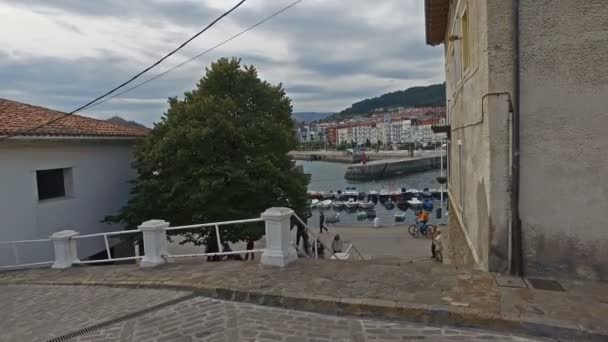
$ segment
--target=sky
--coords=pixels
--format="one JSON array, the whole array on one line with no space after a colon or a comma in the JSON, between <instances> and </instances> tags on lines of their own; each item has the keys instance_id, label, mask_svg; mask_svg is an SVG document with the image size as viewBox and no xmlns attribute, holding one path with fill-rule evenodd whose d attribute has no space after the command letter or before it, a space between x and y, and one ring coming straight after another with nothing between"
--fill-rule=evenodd
<instances>
[{"instance_id":1,"label":"sky","mask_svg":"<svg viewBox=\"0 0 608 342\"><path fill-rule=\"evenodd\" d=\"M262 78L273 84L282 83L293 103L294 111L335 112L348 107L356 101L413 86L428 85L444 81L442 49L425 45L423 0L305 0L284 13L213 51L141 87L79 114L103 119L116 115L148 125L159 120L168 107L167 98L174 96L182 97L185 91L193 89L211 62L221 57L239 57L245 65L254 65ZM70 112L131 77L176 47L225 11L236 4L237 0L0 0L0 97ZM296 0L248 0L241 7L141 79L145 80L190 58L236 34Z\"/></svg>"}]
</instances>

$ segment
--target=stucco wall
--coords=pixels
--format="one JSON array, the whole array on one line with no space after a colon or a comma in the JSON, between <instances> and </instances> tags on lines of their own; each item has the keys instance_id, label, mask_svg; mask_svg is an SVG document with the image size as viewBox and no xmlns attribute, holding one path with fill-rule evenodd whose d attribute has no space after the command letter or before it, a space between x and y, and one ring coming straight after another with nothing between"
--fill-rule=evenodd
<instances>
[{"instance_id":1,"label":"stucco wall","mask_svg":"<svg viewBox=\"0 0 608 342\"><path fill-rule=\"evenodd\" d=\"M134 178L135 174L131 167L133 142L92 141L54 142L18 142L13 140L0 144L0 241L4 241L46 238L54 232L66 229L72 229L84 234L123 229L119 226L111 226L100 222L107 214L115 214L119 208L126 204L129 194L129 180ZM39 201L36 188L36 170L72 167L73 194L69 197ZM35 262L52 260L52 248L50 244L39 244L34 247L30 246L18 248L22 262ZM83 258L102 250L104 245L102 238L83 239L78 242L79 256ZM9 247L0 247L0 266L15 263Z\"/></svg>"},{"instance_id":2,"label":"stucco wall","mask_svg":"<svg viewBox=\"0 0 608 342\"><path fill-rule=\"evenodd\" d=\"M482 115L482 96L488 92L488 66L487 62L486 9L484 1L453 1L450 10L448 28L445 47L446 63L446 86L449 115L451 121L450 164L449 187L451 198L450 216L457 215L461 219L450 222L461 222L460 227L468 237L472 246L458 246L458 248L472 248L483 268L488 269L489 263L489 195L490 187L489 179L490 171L489 154L490 148L488 120ZM450 42L450 37L458 34L459 23L455 23L455 16L460 17L464 8L467 8L470 24L470 68L458 77L458 65L455 60L459 54L458 46L463 43L460 39ZM452 44L456 49L452 58ZM459 244L466 240L460 239Z\"/></svg>"},{"instance_id":3,"label":"stucco wall","mask_svg":"<svg viewBox=\"0 0 608 342\"><path fill-rule=\"evenodd\" d=\"M525 268L528 275L572 276L608 280L608 115L608 5L605 0L521 0L521 7L521 152L521 214L524 245Z\"/></svg>"}]
</instances>

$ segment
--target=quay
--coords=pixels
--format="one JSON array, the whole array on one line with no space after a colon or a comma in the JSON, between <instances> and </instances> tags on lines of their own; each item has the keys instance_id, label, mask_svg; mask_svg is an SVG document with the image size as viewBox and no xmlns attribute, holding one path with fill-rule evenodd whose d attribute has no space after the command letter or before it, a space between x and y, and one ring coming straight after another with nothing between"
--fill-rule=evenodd
<instances>
[{"instance_id":1,"label":"quay","mask_svg":"<svg viewBox=\"0 0 608 342\"><path fill-rule=\"evenodd\" d=\"M292 151L288 153L294 160L315 161L321 161L343 163L356 163L361 161L361 154L356 154L348 153L344 151L320 150L318 151ZM399 150L395 151L365 151L365 155L368 161L389 160L393 160L407 158L412 154L408 151L404 150ZM436 151L424 151L421 155L426 156L435 155ZM419 155L421 151L416 151L414 155Z\"/></svg>"},{"instance_id":2,"label":"quay","mask_svg":"<svg viewBox=\"0 0 608 342\"><path fill-rule=\"evenodd\" d=\"M441 161L439 156L423 156L419 157L405 158L393 160L382 160L372 161L365 164L353 164L348 166L344 178L350 180L356 180L360 181L373 180L405 175L440 168ZM447 160L444 156L444 167Z\"/></svg>"}]
</instances>

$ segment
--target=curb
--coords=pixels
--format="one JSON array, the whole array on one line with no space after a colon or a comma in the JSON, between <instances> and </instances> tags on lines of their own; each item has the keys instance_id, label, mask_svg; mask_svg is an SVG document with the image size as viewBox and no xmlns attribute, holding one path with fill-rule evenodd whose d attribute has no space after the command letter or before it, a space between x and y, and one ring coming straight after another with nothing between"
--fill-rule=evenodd
<instances>
[{"instance_id":1,"label":"curb","mask_svg":"<svg viewBox=\"0 0 608 342\"><path fill-rule=\"evenodd\" d=\"M327 296L310 296L302 294L290 294L280 295L255 291L244 291L225 288L198 286L189 286L170 282L160 283L137 283L123 282L111 283L82 281L84 282L7 282L0 285L41 285L64 286L97 286L121 288L164 289L188 291L200 296L224 300L324 314L388 320L393 321L404 321L439 326L446 326L481 329L513 334L518 334L535 337L545 337L563 340L608 341L608 334L600 332L587 330L580 327L536 321L522 321L515 318L486 314L462 308L456 308L446 305L429 305L409 303L400 303L384 300L349 298L335 298Z\"/></svg>"}]
</instances>

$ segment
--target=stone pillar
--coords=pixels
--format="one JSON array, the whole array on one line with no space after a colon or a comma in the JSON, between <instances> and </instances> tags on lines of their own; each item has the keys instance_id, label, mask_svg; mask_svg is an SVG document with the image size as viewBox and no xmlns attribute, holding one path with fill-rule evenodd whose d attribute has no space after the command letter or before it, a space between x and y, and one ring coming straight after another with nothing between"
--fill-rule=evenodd
<instances>
[{"instance_id":1,"label":"stone pillar","mask_svg":"<svg viewBox=\"0 0 608 342\"><path fill-rule=\"evenodd\" d=\"M78 262L78 258L76 245L76 241L72 237L79 236L78 232L71 230L64 230L55 233L49 237L53 241L55 261L51 267L55 269L65 269L71 267L73 263Z\"/></svg>"},{"instance_id":2,"label":"stone pillar","mask_svg":"<svg viewBox=\"0 0 608 342\"><path fill-rule=\"evenodd\" d=\"M261 264L284 267L291 262L297 259L297 251L291 246L289 232L290 234L290 217L294 213L292 209L282 207L268 208L261 216L265 222L265 228L266 248L261 257Z\"/></svg>"},{"instance_id":3,"label":"stone pillar","mask_svg":"<svg viewBox=\"0 0 608 342\"><path fill-rule=\"evenodd\" d=\"M163 220L151 220L144 222L138 227L141 232L142 230L144 249L144 255L140 262L140 267L154 267L165 263L165 259L163 256L167 255L167 247L166 232L165 228L168 228L170 224Z\"/></svg>"}]
</instances>

